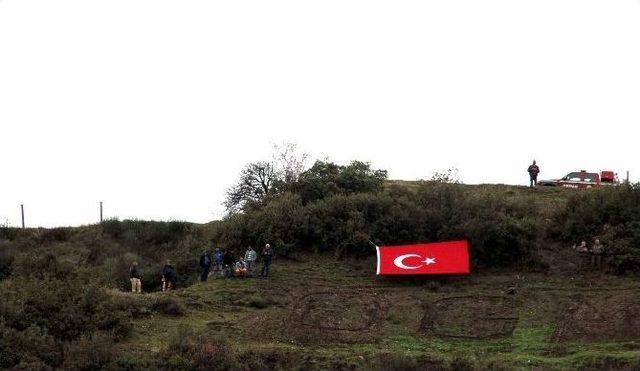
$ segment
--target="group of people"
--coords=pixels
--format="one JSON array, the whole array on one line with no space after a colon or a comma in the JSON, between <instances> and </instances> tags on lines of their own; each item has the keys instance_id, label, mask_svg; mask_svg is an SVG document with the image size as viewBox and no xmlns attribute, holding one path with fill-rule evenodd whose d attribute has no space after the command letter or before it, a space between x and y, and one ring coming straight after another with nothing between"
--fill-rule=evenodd
<instances>
[{"instance_id":1,"label":"group of people","mask_svg":"<svg viewBox=\"0 0 640 371\"><path fill-rule=\"evenodd\" d=\"M218 248L213 251L207 250L200 257L199 263L201 270L200 277L200 281L206 281L208 277L217 275L228 278L253 276L258 259L258 254L250 245L244 255L235 260L233 256L229 253L225 253ZM161 271L162 279L162 292L175 289L177 280L176 274L173 266L170 260L167 259ZM132 293L142 293L142 280L143 274L137 262L133 262L129 270L129 275L131 286ZM268 277L270 269L271 261L275 252L270 245L266 244L261 252L262 264L262 268L260 274L261 277Z\"/></svg>"},{"instance_id":2,"label":"group of people","mask_svg":"<svg viewBox=\"0 0 640 371\"><path fill-rule=\"evenodd\" d=\"M590 266L597 269L601 269L602 265L602 259L605 252L604 247L601 243L599 239L595 238L593 244L589 247L584 239L579 245L574 245L573 248L579 255L581 264L580 265L584 267L588 266L590 263Z\"/></svg>"},{"instance_id":3,"label":"group of people","mask_svg":"<svg viewBox=\"0 0 640 371\"><path fill-rule=\"evenodd\" d=\"M162 277L162 292L167 291L175 289L177 280L175 272L170 260L166 260L165 264L162 269L161 273ZM134 261L131 266L129 270L129 276L131 284L131 291L134 293L142 293L142 272L138 265L138 262Z\"/></svg>"},{"instance_id":4,"label":"group of people","mask_svg":"<svg viewBox=\"0 0 640 371\"><path fill-rule=\"evenodd\" d=\"M242 277L253 276L258 257L257 252L250 245L243 256L238 257L236 261L232 255L223 253L218 247L213 253L208 250L203 253L200 258L200 266L201 270L200 279L203 283L209 276L232 277ZM268 277L272 258L274 253L270 245L266 244L261 252L262 262L262 268L260 274L261 277Z\"/></svg>"}]
</instances>

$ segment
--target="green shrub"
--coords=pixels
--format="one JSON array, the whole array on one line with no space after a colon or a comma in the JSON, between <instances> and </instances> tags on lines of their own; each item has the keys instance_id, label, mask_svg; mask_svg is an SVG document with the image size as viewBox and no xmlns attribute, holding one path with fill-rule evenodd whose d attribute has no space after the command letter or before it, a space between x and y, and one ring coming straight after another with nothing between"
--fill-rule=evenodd
<instances>
[{"instance_id":1,"label":"green shrub","mask_svg":"<svg viewBox=\"0 0 640 371\"><path fill-rule=\"evenodd\" d=\"M42 245L54 243L59 242L64 242L68 241L72 233L72 229L67 227L58 227L60 228L42 229L37 229L37 242Z\"/></svg>"},{"instance_id":2,"label":"green shrub","mask_svg":"<svg viewBox=\"0 0 640 371\"><path fill-rule=\"evenodd\" d=\"M10 280L0 288L0 295L3 299L3 303L0 307L0 316L5 319L6 326L22 331L33 325L38 326L56 339L63 341L76 339L85 334L100 330L109 331L119 338L123 338L127 336L131 328L130 324L124 313L116 311L109 305L107 296L102 289L87 285L84 281L72 278L65 280L60 280L50 277L42 280L31 277L25 277L16 282Z\"/></svg>"},{"instance_id":3,"label":"green shrub","mask_svg":"<svg viewBox=\"0 0 640 371\"><path fill-rule=\"evenodd\" d=\"M201 334L195 334L187 328L181 327L176 332L170 339L168 347L161 352L160 356L163 361L163 365L168 369L195 369L199 370L210 369L215 365L215 369L224 370L234 370L240 368L238 353L236 349L224 339L206 332Z\"/></svg>"},{"instance_id":4,"label":"green shrub","mask_svg":"<svg viewBox=\"0 0 640 371\"><path fill-rule=\"evenodd\" d=\"M468 239L471 243L473 262L475 266L488 267L503 267L517 265L524 267L538 266L535 245L540 229L535 207L527 200L502 198L500 193L482 189L471 192L464 185L439 182L423 182L412 191L405 187L393 186L382 192L339 194L330 195L306 204L299 194L284 193L274 198L262 208L231 216L216 226L215 237L236 254L242 252L248 244L259 245L270 243L278 254L288 255L297 250L305 249L317 252L331 252L338 256L367 256L375 253L370 241L380 244L398 244L449 239Z\"/></svg>"},{"instance_id":5,"label":"green shrub","mask_svg":"<svg viewBox=\"0 0 640 371\"><path fill-rule=\"evenodd\" d=\"M11 273L13 269L13 264L15 257L16 253L16 249L13 243L8 241L4 241L0 240L0 280L7 278Z\"/></svg>"},{"instance_id":6,"label":"green shrub","mask_svg":"<svg viewBox=\"0 0 640 371\"><path fill-rule=\"evenodd\" d=\"M153 304L151 308L152 310L157 311L163 314L167 315L176 316L180 316L184 314L184 309L179 302L172 298L158 298Z\"/></svg>"},{"instance_id":7,"label":"green shrub","mask_svg":"<svg viewBox=\"0 0 640 371\"><path fill-rule=\"evenodd\" d=\"M74 370L94 370L110 368L116 356L113 344L113 340L109 335L97 333L90 335L84 336L74 341L65 344L64 351L64 359L63 368Z\"/></svg>"},{"instance_id":8,"label":"green shrub","mask_svg":"<svg viewBox=\"0 0 640 371\"><path fill-rule=\"evenodd\" d=\"M626 184L618 187L604 187L574 194L568 201L565 207L556 213L548 232L550 238L560 240L569 246L583 240L590 242L595 238L599 238L604 245L607 254L614 270L619 273L632 272L640 272L640 184L630 185Z\"/></svg>"},{"instance_id":9,"label":"green shrub","mask_svg":"<svg viewBox=\"0 0 640 371\"><path fill-rule=\"evenodd\" d=\"M354 161L350 164L346 166L341 166L330 162L316 161L312 167L301 174L296 182L288 188L300 196L304 204L319 200L335 195L374 192L382 191L388 173L384 170L377 170L371 169L370 164L358 161Z\"/></svg>"},{"instance_id":10,"label":"green shrub","mask_svg":"<svg viewBox=\"0 0 640 371\"><path fill-rule=\"evenodd\" d=\"M62 360L62 349L59 343L55 339L40 328L32 325L21 331L8 327L0 318L0 368L11 368L23 363L22 368L28 368L27 365L45 364L54 367L60 364Z\"/></svg>"}]
</instances>

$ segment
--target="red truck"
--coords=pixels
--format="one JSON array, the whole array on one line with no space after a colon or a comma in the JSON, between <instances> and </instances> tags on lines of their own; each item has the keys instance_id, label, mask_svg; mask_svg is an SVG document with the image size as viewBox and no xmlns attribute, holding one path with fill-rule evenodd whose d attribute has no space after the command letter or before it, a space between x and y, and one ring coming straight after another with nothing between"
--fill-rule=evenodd
<instances>
[{"instance_id":1,"label":"red truck","mask_svg":"<svg viewBox=\"0 0 640 371\"><path fill-rule=\"evenodd\" d=\"M593 173L582 170L578 172L572 172L559 179L551 180L542 180L537 182L537 186L554 186L580 189L604 186L609 185L617 185L619 182L617 174L612 171L602 171L599 173Z\"/></svg>"}]
</instances>

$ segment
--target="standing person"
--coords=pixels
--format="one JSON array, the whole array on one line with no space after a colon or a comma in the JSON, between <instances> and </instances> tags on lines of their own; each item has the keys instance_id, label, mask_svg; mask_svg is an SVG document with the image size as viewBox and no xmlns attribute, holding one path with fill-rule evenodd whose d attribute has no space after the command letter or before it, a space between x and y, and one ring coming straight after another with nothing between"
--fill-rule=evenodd
<instances>
[{"instance_id":1,"label":"standing person","mask_svg":"<svg viewBox=\"0 0 640 371\"><path fill-rule=\"evenodd\" d=\"M175 289L176 283L176 278L175 274L174 269L170 261L171 260L167 260L162 270L162 284L163 282L162 290L163 292Z\"/></svg>"},{"instance_id":2,"label":"standing person","mask_svg":"<svg viewBox=\"0 0 640 371\"><path fill-rule=\"evenodd\" d=\"M262 251L263 265L261 273L262 278L263 277L268 277L271 261L271 260L273 256L273 250L269 244L266 244Z\"/></svg>"},{"instance_id":3,"label":"standing person","mask_svg":"<svg viewBox=\"0 0 640 371\"><path fill-rule=\"evenodd\" d=\"M249 246L245 253L244 260L246 264L248 272L251 273L253 272L255 262L257 259L257 255L256 251L251 247L253 246Z\"/></svg>"},{"instance_id":4,"label":"standing person","mask_svg":"<svg viewBox=\"0 0 640 371\"><path fill-rule=\"evenodd\" d=\"M604 252L604 246L600 243L599 239L596 238L593 245L592 244L591 252L592 256L591 257L591 263L593 267L597 269L601 269L602 263L602 256Z\"/></svg>"},{"instance_id":5,"label":"standing person","mask_svg":"<svg viewBox=\"0 0 640 371\"><path fill-rule=\"evenodd\" d=\"M586 241L582 241L578 246L574 245L573 247L576 251L578 254L579 266L580 268L584 268L588 267L589 263L589 250L587 246Z\"/></svg>"},{"instance_id":6,"label":"standing person","mask_svg":"<svg viewBox=\"0 0 640 371\"><path fill-rule=\"evenodd\" d=\"M214 257L214 274L216 270L220 272L220 275L224 276L223 269L223 260L224 254L219 248L215 248Z\"/></svg>"},{"instance_id":7,"label":"standing person","mask_svg":"<svg viewBox=\"0 0 640 371\"><path fill-rule=\"evenodd\" d=\"M537 185L537 177L540 171L540 170L534 159L533 163L529 166L527 171L528 171L530 178L530 187L533 187Z\"/></svg>"},{"instance_id":8,"label":"standing person","mask_svg":"<svg viewBox=\"0 0 640 371\"><path fill-rule=\"evenodd\" d=\"M212 262L210 254L211 253L207 250L201 255L200 260L200 266L202 270L200 277L200 282L204 282L207 280L209 272L211 268Z\"/></svg>"},{"instance_id":9,"label":"standing person","mask_svg":"<svg viewBox=\"0 0 640 371\"><path fill-rule=\"evenodd\" d=\"M140 269L138 267L138 263L134 261L131 266L129 271L130 275L131 289L132 293L141 293L141 283L142 273Z\"/></svg>"}]
</instances>

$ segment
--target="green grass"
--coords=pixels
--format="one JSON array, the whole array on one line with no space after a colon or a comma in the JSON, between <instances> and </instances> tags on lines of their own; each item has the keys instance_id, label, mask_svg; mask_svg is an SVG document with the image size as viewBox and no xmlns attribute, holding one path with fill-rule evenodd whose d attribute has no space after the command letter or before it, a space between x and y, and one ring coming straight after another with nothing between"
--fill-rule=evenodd
<instances>
[{"instance_id":1,"label":"green grass","mask_svg":"<svg viewBox=\"0 0 640 371\"><path fill-rule=\"evenodd\" d=\"M381 354L395 354L417 359L426 359L444 365L472 365L479 368L501 368L514 369L536 367L559 369L637 365L640 361L640 341L554 341L553 337L564 300L604 295L612 291L638 295L637 280L630 278L580 276L577 280L564 277L530 274L523 278L515 274L482 275L450 282L417 285L374 278L368 270L352 271L348 263L308 255L299 262L275 261L272 278L266 279L216 279L194 285L170 294L186 307L186 314L181 317L155 315L135 320L134 335L121 347L140 354L152 354L167 346L168 339L181 328L222 334L240 350L261 349L280 349L291 350L316 360L314 364L329 366L338 359L344 365L364 367ZM365 341L341 343L339 331L333 343L298 342L281 335L267 337L259 332L257 327L247 328L247 322L253 326L285 320L288 325L296 326L294 309L307 294L318 291L335 293L337 300L351 300L348 295L361 292L385 303L385 313L378 326ZM422 305L433 306L441 298L471 295L501 296L500 288L518 284L518 292L513 300L518 321L513 332L505 337L486 339L463 339L438 336L420 328ZM467 314L472 317L477 314L470 310ZM353 313L355 319L362 313Z\"/></svg>"}]
</instances>

